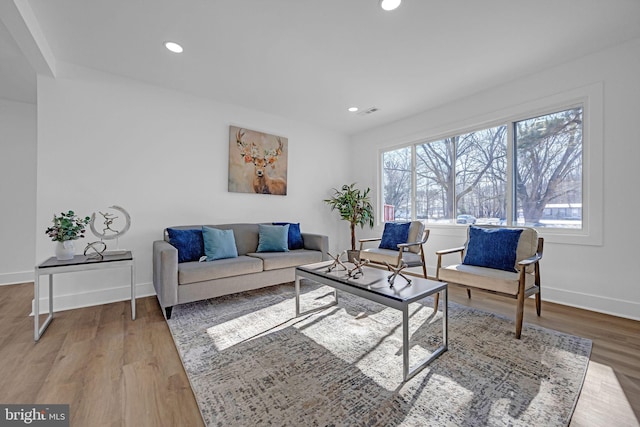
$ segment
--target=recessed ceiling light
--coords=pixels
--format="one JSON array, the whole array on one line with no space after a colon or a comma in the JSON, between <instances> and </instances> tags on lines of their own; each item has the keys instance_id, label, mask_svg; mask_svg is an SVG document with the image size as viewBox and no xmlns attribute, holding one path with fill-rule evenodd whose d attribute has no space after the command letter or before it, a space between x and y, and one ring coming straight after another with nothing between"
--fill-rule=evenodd
<instances>
[{"instance_id":1,"label":"recessed ceiling light","mask_svg":"<svg viewBox=\"0 0 640 427\"><path fill-rule=\"evenodd\" d=\"M177 43L169 41L168 41L164 43L165 47L170 51L174 53L182 53L183 51L183 47Z\"/></svg>"},{"instance_id":2,"label":"recessed ceiling light","mask_svg":"<svg viewBox=\"0 0 640 427\"><path fill-rule=\"evenodd\" d=\"M358 111L358 107L351 107L347 109L349 110L347 111L352 112L356 112Z\"/></svg>"},{"instance_id":3,"label":"recessed ceiling light","mask_svg":"<svg viewBox=\"0 0 640 427\"><path fill-rule=\"evenodd\" d=\"M401 4L401 0L381 0L380 2L380 6L383 10L387 11L391 11L396 9Z\"/></svg>"}]
</instances>

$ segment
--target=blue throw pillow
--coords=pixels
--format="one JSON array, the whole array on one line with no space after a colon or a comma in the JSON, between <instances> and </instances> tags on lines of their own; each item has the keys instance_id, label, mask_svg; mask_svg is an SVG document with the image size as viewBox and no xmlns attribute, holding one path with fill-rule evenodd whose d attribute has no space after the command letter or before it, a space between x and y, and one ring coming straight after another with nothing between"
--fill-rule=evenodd
<instances>
[{"instance_id":1,"label":"blue throw pillow","mask_svg":"<svg viewBox=\"0 0 640 427\"><path fill-rule=\"evenodd\" d=\"M225 230L203 226L202 228L202 232L204 243L204 251L208 261L212 261L220 259L232 258L236 258L238 254L234 236L233 230Z\"/></svg>"},{"instance_id":2,"label":"blue throw pillow","mask_svg":"<svg viewBox=\"0 0 640 427\"><path fill-rule=\"evenodd\" d=\"M498 269L511 272L518 272L515 268L517 246L522 230L517 229L495 228L483 228L470 226L469 233L469 240L463 264Z\"/></svg>"},{"instance_id":3,"label":"blue throw pillow","mask_svg":"<svg viewBox=\"0 0 640 427\"><path fill-rule=\"evenodd\" d=\"M257 252L288 252L288 239L289 225L280 226L278 225L267 225L259 224L259 242Z\"/></svg>"},{"instance_id":4,"label":"blue throw pillow","mask_svg":"<svg viewBox=\"0 0 640 427\"><path fill-rule=\"evenodd\" d=\"M203 256L204 252L202 229L183 229L167 228L169 243L178 249L178 263L197 261Z\"/></svg>"},{"instance_id":5,"label":"blue throw pillow","mask_svg":"<svg viewBox=\"0 0 640 427\"><path fill-rule=\"evenodd\" d=\"M288 246L289 250L304 249L304 242L302 236L301 237L300 224L298 223L274 222L273 225L283 226L285 225L289 225L288 238Z\"/></svg>"},{"instance_id":6,"label":"blue throw pillow","mask_svg":"<svg viewBox=\"0 0 640 427\"><path fill-rule=\"evenodd\" d=\"M409 222L403 223L398 223L387 222L385 225L379 248L384 249L398 250L397 244L407 243L408 239L410 223Z\"/></svg>"}]
</instances>

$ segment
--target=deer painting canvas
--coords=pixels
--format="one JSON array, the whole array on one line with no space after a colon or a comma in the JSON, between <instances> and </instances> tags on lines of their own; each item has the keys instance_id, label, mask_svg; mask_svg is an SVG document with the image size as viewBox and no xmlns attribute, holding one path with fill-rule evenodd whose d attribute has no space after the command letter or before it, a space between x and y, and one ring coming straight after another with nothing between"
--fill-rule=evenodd
<instances>
[{"instance_id":1,"label":"deer painting canvas","mask_svg":"<svg viewBox=\"0 0 640 427\"><path fill-rule=\"evenodd\" d=\"M230 192L236 192L281 195L287 195L287 176L288 142L287 138L250 130L230 125L229 132L229 177L228 188Z\"/></svg>"}]
</instances>

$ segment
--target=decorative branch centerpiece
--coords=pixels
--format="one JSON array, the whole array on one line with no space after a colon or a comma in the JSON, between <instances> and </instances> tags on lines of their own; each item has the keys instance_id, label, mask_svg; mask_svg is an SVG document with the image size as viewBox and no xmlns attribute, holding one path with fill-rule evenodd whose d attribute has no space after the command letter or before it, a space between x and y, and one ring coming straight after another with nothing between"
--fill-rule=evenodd
<instances>
[{"instance_id":1,"label":"decorative branch centerpiece","mask_svg":"<svg viewBox=\"0 0 640 427\"><path fill-rule=\"evenodd\" d=\"M351 239L351 249L348 253L349 262L352 262L360 257L356 247L355 228L358 224L362 228L367 224L370 228L374 228L374 210L370 200L370 187L363 191L355 187L355 183L348 185L344 184L340 190L334 188L334 195L329 199L323 201L330 206L332 211L336 210L340 213L341 219L348 221L350 223Z\"/></svg>"},{"instance_id":2,"label":"decorative branch centerpiece","mask_svg":"<svg viewBox=\"0 0 640 427\"><path fill-rule=\"evenodd\" d=\"M75 253L75 249L73 241L85 237L86 226L89 225L90 217L79 218L72 210L65 213L63 212L58 216L54 214L52 221L53 225L47 228L45 232L51 239L52 241L57 242L56 249L56 257L60 260L69 260L73 258Z\"/></svg>"}]
</instances>

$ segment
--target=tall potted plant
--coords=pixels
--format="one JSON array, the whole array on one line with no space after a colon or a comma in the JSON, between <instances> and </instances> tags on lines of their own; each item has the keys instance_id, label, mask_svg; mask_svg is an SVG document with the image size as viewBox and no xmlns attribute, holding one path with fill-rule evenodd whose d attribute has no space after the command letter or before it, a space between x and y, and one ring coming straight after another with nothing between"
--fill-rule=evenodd
<instances>
[{"instance_id":1,"label":"tall potted plant","mask_svg":"<svg viewBox=\"0 0 640 427\"><path fill-rule=\"evenodd\" d=\"M323 200L331 207L331 211L336 210L340 213L341 219L348 221L350 223L351 239L351 249L348 260L352 260L359 257L356 250L355 228L358 224L362 229L366 225L373 229L374 224L374 210L369 198L370 188L363 191L355 187L355 183L348 185L344 184L340 190L334 188L334 194L331 198Z\"/></svg>"}]
</instances>

